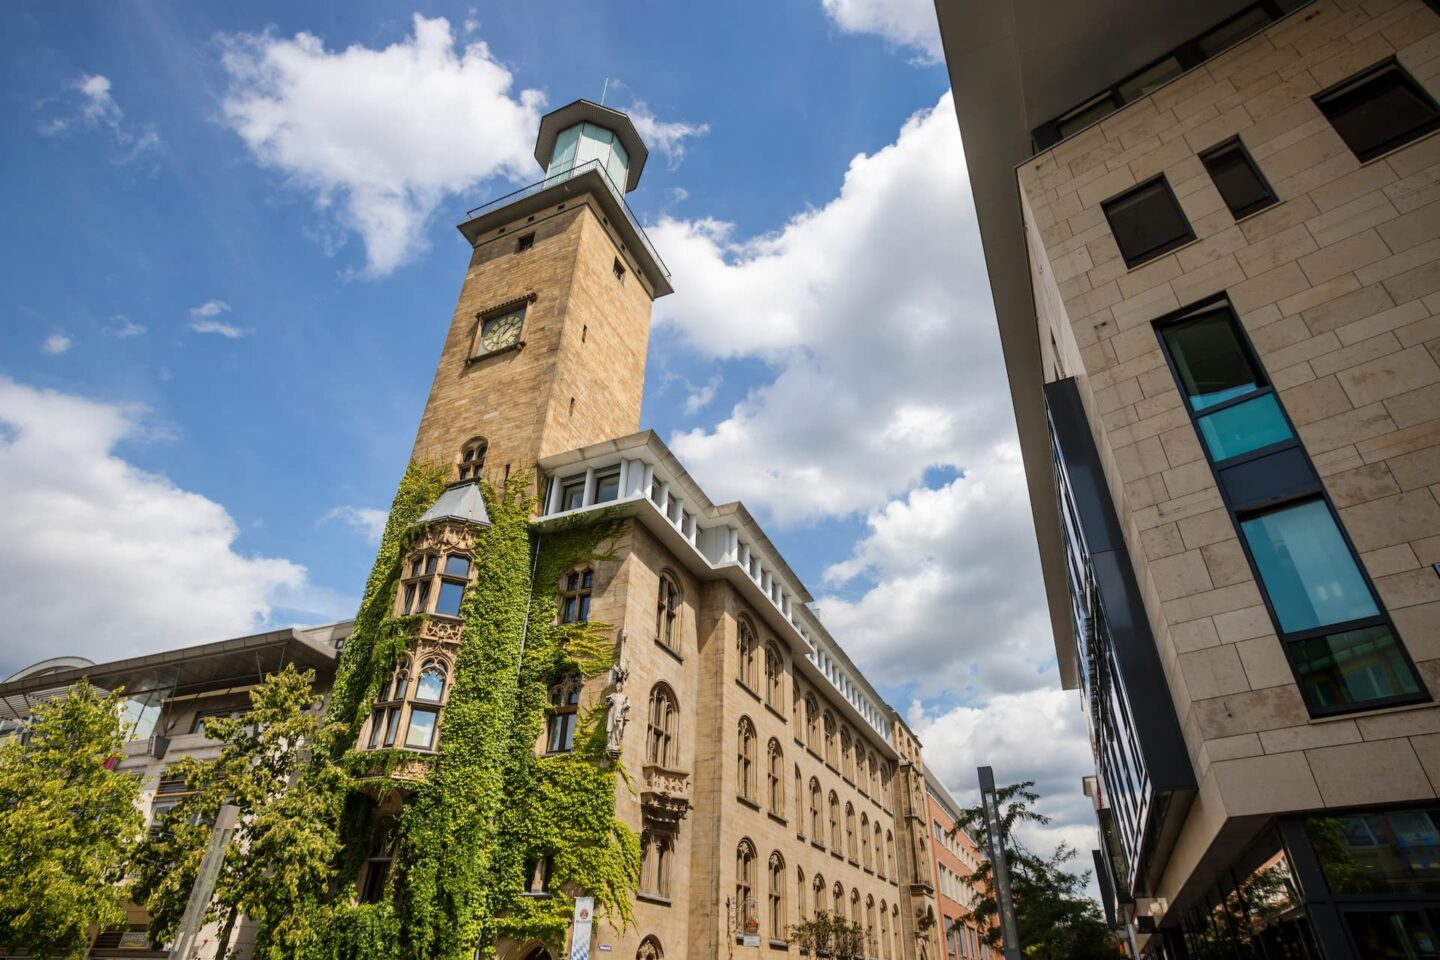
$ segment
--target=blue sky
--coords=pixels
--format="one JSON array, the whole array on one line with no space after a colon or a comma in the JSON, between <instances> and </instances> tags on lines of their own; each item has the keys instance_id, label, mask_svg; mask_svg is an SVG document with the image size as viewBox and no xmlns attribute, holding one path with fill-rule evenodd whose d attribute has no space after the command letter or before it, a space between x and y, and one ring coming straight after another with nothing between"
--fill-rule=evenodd
<instances>
[{"instance_id":1,"label":"blue sky","mask_svg":"<svg viewBox=\"0 0 1440 960\"><path fill-rule=\"evenodd\" d=\"M981 761L1043 779L1068 837L1085 840L1083 734L1074 697L1058 691L1008 401L959 143L928 0L799 0L778 4L377 4L24 3L8 5L1 35L4 122L0 366L0 577L8 608L26 610L0 639L0 672L61 651L107 658L240 634L251 627L348 615L373 557L369 530L402 471L467 259L456 224L466 210L534 179L533 118L582 95L633 112L653 151L633 205L671 269L677 294L656 304L643 414L716 499L743 498L817 596L824 621L929 744L932 761L963 792Z\"/></svg>"}]
</instances>

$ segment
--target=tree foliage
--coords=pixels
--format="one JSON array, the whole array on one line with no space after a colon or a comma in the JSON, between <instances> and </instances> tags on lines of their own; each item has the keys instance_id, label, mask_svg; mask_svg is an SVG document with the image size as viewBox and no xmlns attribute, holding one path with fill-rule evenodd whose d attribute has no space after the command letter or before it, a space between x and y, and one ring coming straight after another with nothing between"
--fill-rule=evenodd
<instances>
[{"instance_id":1,"label":"tree foliage","mask_svg":"<svg viewBox=\"0 0 1440 960\"><path fill-rule=\"evenodd\" d=\"M814 916L791 927L789 937L800 949L801 953L814 957L827 957L833 960L861 960L865 955L865 936L861 925L850 921L840 914L832 914L823 910L817 910Z\"/></svg>"},{"instance_id":2,"label":"tree foliage","mask_svg":"<svg viewBox=\"0 0 1440 960\"><path fill-rule=\"evenodd\" d=\"M113 771L125 740L120 720L121 694L98 691L83 680L70 689L67 696L36 707L25 734L0 743L0 905L0 945L27 950L38 957L83 956L88 950L88 928L117 926L125 922L123 868L144 827L136 802L140 785L132 778Z\"/></svg>"},{"instance_id":3,"label":"tree foliage","mask_svg":"<svg viewBox=\"0 0 1440 960\"><path fill-rule=\"evenodd\" d=\"M1051 819L1032 808L1040 797L1031 790L1033 780L998 788L995 797L1001 813L1002 831L1019 937L1025 957L1042 960L1112 960L1116 955L1115 938L1105 921L1099 905L1083 893L1089 878L1088 870L1073 874L1067 866L1077 853L1062 842L1049 857L1033 853L1016 836L1016 827L1024 824L1047 825ZM992 879L992 864L987 860L964 881L976 892L978 901L973 916L985 942L997 951L1003 946ZM982 837L988 828L984 808L979 804L963 809L954 829Z\"/></svg>"},{"instance_id":4,"label":"tree foliage","mask_svg":"<svg viewBox=\"0 0 1440 960\"><path fill-rule=\"evenodd\" d=\"M326 929L316 924L314 892L327 886L338 849L338 803L343 793L343 773L331 758L328 740L335 732L315 709L314 670L300 671L290 664L250 693L251 709L241 717L206 719L206 734L222 744L215 759L182 758L167 769L167 776L183 778L192 792L160 818L152 835L142 843L135 862L136 894L149 904L152 936L161 942L175 935L214 821L224 802L239 808L237 826L207 912L208 919L221 921L217 953L225 957L236 920L242 915L259 922L260 934L254 956L269 958L300 956L323 938Z\"/></svg>"}]
</instances>

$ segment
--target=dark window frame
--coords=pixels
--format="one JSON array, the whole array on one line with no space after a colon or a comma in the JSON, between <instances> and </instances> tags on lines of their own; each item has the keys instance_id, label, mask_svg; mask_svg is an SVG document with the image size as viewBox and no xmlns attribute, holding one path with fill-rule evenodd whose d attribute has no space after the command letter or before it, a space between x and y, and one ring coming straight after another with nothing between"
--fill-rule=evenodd
<instances>
[{"instance_id":1,"label":"dark window frame","mask_svg":"<svg viewBox=\"0 0 1440 960\"><path fill-rule=\"evenodd\" d=\"M1346 146L1362 165L1370 162L1412 143L1440 129L1440 105L1425 87L1392 55L1313 95L1312 101ZM1339 130L1332 112L1326 109L1327 103L1333 103L1361 89L1366 85L1389 73L1396 74L1411 91L1434 110L1429 119L1360 152Z\"/></svg>"},{"instance_id":2,"label":"dark window frame","mask_svg":"<svg viewBox=\"0 0 1440 960\"><path fill-rule=\"evenodd\" d=\"M1196 240L1194 229L1163 171L1102 201L1101 206L1104 217L1127 268L1131 270L1157 259ZM1185 226L1185 233L1138 253L1127 252L1121 244L1110 211L1110 206L1144 190L1151 189L1158 183L1162 186L1165 194L1174 206Z\"/></svg>"},{"instance_id":3,"label":"dark window frame","mask_svg":"<svg viewBox=\"0 0 1440 960\"><path fill-rule=\"evenodd\" d=\"M1199 157L1207 172L1237 222L1270 207L1279 201L1278 196L1244 143L1242 137L1238 134L1201 152ZM1232 152L1237 153L1255 177L1261 189L1260 198L1238 208L1232 206L1215 178L1211 163Z\"/></svg>"},{"instance_id":4,"label":"dark window frame","mask_svg":"<svg viewBox=\"0 0 1440 960\"><path fill-rule=\"evenodd\" d=\"M1155 319L1151 324L1204 456L1211 471L1264 606L1311 720L1368 713L1397 706L1434 702L1428 688L1369 573L1305 447L1238 313L1223 291ZM1297 631L1284 631L1241 525L1244 520L1318 500L1325 504L1379 613L1374 616ZM1304 641L1335 635L1372 626L1385 626L1393 636L1398 650L1420 691L1358 703L1315 706L1305 696L1293 646ZM1228 311L1240 345L1249 352L1252 366L1265 385L1255 391L1196 412L1185 397L1183 382L1162 330L1221 305ZM1200 417L1261 396L1265 392L1271 393L1292 434L1291 438L1219 462L1214 458L1199 426ZM1277 497L1261 501L1236 502L1221 477L1221 464L1225 470L1292 449L1298 451L1309 471L1309 482Z\"/></svg>"}]
</instances>

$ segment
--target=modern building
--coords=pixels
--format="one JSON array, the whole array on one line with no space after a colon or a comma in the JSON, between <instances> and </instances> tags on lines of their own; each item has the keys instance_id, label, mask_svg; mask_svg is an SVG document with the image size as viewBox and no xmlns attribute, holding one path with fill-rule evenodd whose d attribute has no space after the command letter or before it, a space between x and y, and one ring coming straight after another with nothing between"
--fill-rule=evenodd
<instances>
[{"instance_id":1,"label":"modern building","mask_svg":"<svg viewBox=\"0 0 1440 960\"><path fill-rule=\"evenodd\" d=\"M809 608L810 594L742 503L715 504L653 432L639 430L651 301L672 291L665 267L623 199L639 182L647 151L627 115L579 100L543 118L535 154L545 175L537 183L470 212L459 228L473 248L416 437L412 459L448 470L450 485L410 527L394 572L393 623L405 631L405 650L361 708L355 760L371 750L391 783L376 791L354 894L360 903L385 901L405 867L393 826L445 747L452 694L464 683L462 599L477 575L476 534L492 521L478 483L528 471L541 507L533 525L540 542L594 520L622 524L614 549L564 572L554 585L560 620L612 627L618 663L598 676L556 675L514 695L539 695L549 702L534 748L542 763L575 755L586 716L604 714L607 753L628 772L614 787L614 816L640 838L640 876L631 925L599 915L588 946L590 956L709 960L800 955L791 930L820 911L842 915L864 929L867 956L879 960L938 960L934 935L915 921L935 914L928 867L911 859L913 825L896 815L898 770L909 784L924 773L918 744ZM163 794L163 757L204 749L193 713L158 679L151 683L163 726L193 739L136 744L136 762ZM516 938L475 945L503 960L543 960L570 953L572 927L562 943ZM551 885L551 851L528 862L524 897L575 897L595 892ZM210 648L165 655L188 678ZM71 670L107 681L119 666ZM285 642L309 652L307 635L291 631ZM362 627L355 629L346 657L363 647ZM413 761L383 764L397 750L413 752ZM234 706L218 691L205 709ZM41 684L52 690L70 676L57 674Z\"/></svg>"},{"instance_id":2,"label":"modern building","mask_svg":"<svg viewBox=\"0 0 1440 960\"><path fill-rule=\"evenodd\" d=\"M1116 897L1146 957L1370 957L1431 956L1440 940L1440 706L1440 368L1440 13L1424 0L1055 3L1050 0L938 0L938 12L1020 433L1062 681L1080 691L1095 753L1101 834Z\"/></svg>"},{"instance_id":3,"label":"modern building","mask_svg":"<svg viewBox=\"0 0 1440 960\"><path fill-rule=\"evenodd\" d=\"M980 939L988 932L972 916L980 894L965 881L976 872L985 858L975 840L957 827L960 807L932 771L925 771L924 782L929 838L933 855L939 923L947 960L990 960L994 952Z\"/></svg>"}]
</instances>

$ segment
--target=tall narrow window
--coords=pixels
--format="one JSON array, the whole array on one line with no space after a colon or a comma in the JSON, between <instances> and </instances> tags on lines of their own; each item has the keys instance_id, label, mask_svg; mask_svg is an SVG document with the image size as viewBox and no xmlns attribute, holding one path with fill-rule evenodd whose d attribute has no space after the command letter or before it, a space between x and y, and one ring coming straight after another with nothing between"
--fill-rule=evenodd
<instances>
[{"instance_id":1,"label":"tall narrow window","mask_svg":"<svg viewBox=\"0 0 1440 960\"><path fill-rule=\"evenodd\" d=\"M423 663L416 685L410 709L404 745L408 748L424 750L432 749L435 745L440 706L444 699L448 674L448 662L437 657L431 657Z\"/></svg>"},{"instance_id":2,"label":"tall narrow window","mask_svg":"<svg viewBox=\"0 0 1440 960\"><path fill-rule=\"evenodd\" d=\"M785 940L786 920L784 901L784 894L786 882L784 857L777 851L773 851L769 858L768 917L768 936L773 941Z\"/></svg>"},{"instance_id":3,"label":"tall narrow window","mask_svg":"<svg viewBox=\"0 0 1440 960\"><path fill-rule=\"evenodd\" d=\"M862 865L865 870L869 871L873 869L870 839L871 834L870 827L870 822L866 813L862 812L860 816L859 841L862 857Z\"/></svg>"},{"instance_id":4,"label":"tall narrow window","mask_svg":"<svg viewBox=\"0 0 1440 960\"><path fill-rule=\"evenodd\" d=\"M797 833L803 840L805 833L804 795L802 774L798 764L794 768L794 784L795 820Z\"/></svg>"},{"instance_id":5,"label":"tall narrow window","mask_svg":"<svg viewBox=\"0 0 1440 960\"><path fill-rule=\"evenodd\" d=\"M842 726L840 733L841 765L842 773L847 780L854 781L855 775L853 748L854 744L848 727Z\"/></svg>"},{"instance_id":6,"label":"tall narrow window","mask_svg":"<svg viewBox=\"0 0 1440 960\"><path fill-rule=\"evenodd\" d=\"M809 786L810 808L810 838L813 843L823 845L825 840L822 815L822 789L818 779L812 777Z\"/></svg>"},{"instance_id":7,"label":"tall narrow window","mask_svg":"<svg viewBox=\"0 0 1440 960\"><path fill-rule=\"evenodd\" d=\"M799 921L803 922L809 919L807 903L807 879L803 869L797 868L796 873L796 896L797 916Z\"/></svg>"},{"instance_id":8,"label":"tall narrow window","mask_svg":"<svg viewBox=\"0 0 1440 960\"><path fill-rule=\"evenodd\" d=\"M459 616L464 592L469 581L471 562L469 558L459 554L451 554L446 557L435 605L435 613L448 616Z\"/></svg>"},{"instance_id":9,"label":"tall narrow window","mask_svg":"<svg viewBox=\"0 0 1440 960\"><path fill-rule=\"evenodd\" d=\"M390 816L380 817L372 828L371 841L362 871L364 875L360 882L359 899L361 903L377 903L384 899L390 871L398 845L398 831L395 818Z\"/></svg>"},{"instance_id":10,"label":"tall narrow window","mask_svg":"<svg viewBox=\"0 0 1440 960\"><path fill-rule=\"evenodd\" d=\"M1357 158L1363 163L1440 128L1440 106L1395 60L1390 59L1369 68L1357 75L1315 96L1316 104Z\"/></svg>"},{"instance_id":11,"label":"tall narrow window","mask_svg":"<svg viewBox=\"0 0 1440 960\"><path fill-rule=\"evenodd\" d=\"M1314 466L1305 454L1228 302L1219 299L1157 322L1157 330L1194 424L1209 454L1222 494L1312 716L1426 700L1429 695L1343 532Z\"/></svg>"},{"instance_id":12,"label":"tall narrow window","mask_svg":"<svg viewBox=\"0 0 1440 960\"><path fill-rule=\"evenodd\" d=\"M581 509L584 505L584 498L586 486L584 475L562 479L561 482L558 512L565 512Z\"/></svg>"},{"instance_id":13,"label":"tall narrow window","mask_svg":"<svg viewBox=\"0 0 1440 960\"><path fill-rule=\"evenodd\" d=\"M872 958L878 957L876 930L876 910L874 897L867 895L865 906L865 928L866 950L867 955Z\"/></svg>"},{"instance_id":14,"label":"tall narrow window","mask_svg":"<svg viewBox=\"0 0 1440 960\"><path fill-rule=\"evenodd\" d=\"M593 502L597 504L615 501L619 495L620 471L618 466L607 470L595 472L595 496Z\"/></svg>"},{"instance_id":15,"label":"tall narrow window","mask_svg":"<svg viewBox=\"0 0 1440 960\"><path fill-rule=\"evenodd\" d=\"M741 841L737 849L736 860L736 891L735 902L741 929L746 935L758 932L758 920L755 901L753 897L755 864L756 854L753 846L748 839Z\"/></svg>"},{"instance_id":16,"label":"tall narrow window","mask_svg":"<svg viewBox=\"0 0 1440 960\"><path fill-rule=\"evenodd\" d=\"M651 690L648 715L646 758L647 762L670 768L676 763L675 749L678 717L678 710L673 692L665 684L658 684Z\"/></svg>"},{"instance_id":17,"label":"tall narrow window","mask_svg":"<svg viewBox=\"0 0 1440 960\"><path fill-rule=\"evenodd\" d=\"M588 622L594 577L593 569L586 568L569 572L565 577L560 605L560 623Z\"/></svg>"},{"instance_id":18,"label":"tall narrow window","mask_svg":"<svg viewBox=\"0 0 1440 960\"><path fill-rule=\"evenodd\" d=\"M487 442L480 437L467 443L462 449L460 460L458 466L458 477L459 481L478 480L483 469L488 448Z\"/></svg>"},{"instance_id":19,"label":"tall narrow window","mask_svg":"<svg viewBox=\"0 0 1440 960\"><path fill-rule=\"evenodd\" d=\"M880 943L882 960L890 960L891 956L890 949L889 920L886 902L882 899L879 905Z\"/></svg>"},{"instance_id":20,"label":"tall narrow window","mask_svg":"<svg viewBox=\"0 0 1440 960\"><path fill-rule=\"evenodd\" d=\"M845 902L843 886L837 881L834 885L831 892L831 902L832 912L835 917L842 920L845 918L845 910L844 906Z\"/></svg>"},{"instance_id":21,"label":"tall narrow window","mask_svg":"<svg viewBox=\"0 0 1440 960\"><path fill-rule=\"evenodd\" d=\"M742 717L739 725L737 759L737 789L742 798L753 801L755 796L755 768L756 734L753 724L748 717Z\"/></svg>"},{"instance_id":22,"label":"tall narrow window","mask_svg":"<svg viewBox=\"0 0 1440 960\"><path fill-rule=\"evenodd\" d=\"M898 876L895 871L895 850L893 833L887 830L885 836L886 855L887 875L893 878Z\"/></svg>"},{"instance_id":23,"label":"tall narrow window","mask_svg":"<svg viewBox=\"0 0 1440 960\"><path fill-rule=\"evenodd\" d=\"M668 833L648 830L641 835L641 872L639 886L639 892L652 896L668 899L670 895L670 881L673 852L673 839Z\"/></svg>"},{"instance_id":24,"label":"tall narrow window","mask_svg":"<svg viewBox=\"0 0 1440 960\"><path fill-rule=\"evenodd\" d=\"M1200 158L1226 205L1237 220L1256 212L1277 202L1277 198L1238 136L1221 143L1200 154Z\"/></svg>"},{"instance_id":25,"label":"tall narrow window","mask_svg":"<svg viewBox=\"0 0 1440 960\"><path fill-rule=\"evenodd\" d=\"M853 804L847 801L845 805L845 820L846 854L852 862L859 863L856 833L856 816Z\"/></svg>"},{"instance_id":26,"label":"tall narrow window","mask_svg":"<svg viewBox=\"0 0 1440 960\"><path fill-rule=\"evenodd\" d=\"M1161 174L1102 203L1102 209L1127 267L1134 268L1193 240L1195 235L1166 178Z\"/></svg>"},{"instance_id":27,"label":"tall narrow window","mask_svg":"<svg viewBox=\"0 0 1440 960\"><path fill-rule=\"evenodd\" d=\"M824 757L827 763L833 768L838 769L837 742L836 744L837 730L836 722L832 713L828 709L824 712L823 719L824 747Z\"/></svg>"},{"instance_id":28,"label":"tall narrow window","mask_svg":"<svg viewBox=\"0 0 1440 960\"><path fill-rule=\"evenodd\" d=\"M769 804L768 808L770 812L777 816L784 816L783 767L784 760L781 747L777 739L771 738L768 743L767 750L767 792Z\"/></svg>"},{"instance_id":29,"label":"tall narrow window","mask_svg":"<svg viewBox=\"0 0 1440 960\"><path fill-rule=\"evenodd\" d=\"M668 573L662 573L659 579L656 616L656 638L669 649L676 649L676 626L681 600L681 595L673 577Z\"/></svg>"},{"instance_id":30,"label":"tall narrow window","mask_svg":"<svg viewBox=\"0 0 1440 960\"><path fill-rule=\"evenodd\" d=\"M404 702L410 691L410 661L404 660L396 669L389 683L383 687L373 709L368 744L369 749L395 747L399 732L404 708Z\"/></svg>"},{"instance_id":31,"label":"tall narrow window","mask_svg":"<svg viewBox=\"0 0 1440 960\"><path fill-rule=\"evenodd\" d=\"M842 853L841 815L840 810L840 803L837 793L832 790L828 796L829 824L830 849L836 853Z\"/></svg>"},{"instance_id":32,"label":"tall narrow window","mask_svg":"<svg viewBox=\"0 0 1440 960\"><path fill-rule=\"evenodd\" d=\"M814 878L811 886L813 897L813 907L817 914L824 912L826 909L826 882L822 874L817 873Z\"/></svg>"},{"instance_id":33,"label":"tall narrow window","mask_svg":"<svg viewBox=\"0 0 1440 960\"><path fill-rule=\"evenodd\" d=\"M818 753L820 749L820 713L818 702L813 695L807 694L805 698L806 730L806 745L813 752Z\"/></svg>"},{"instance_id":34,"label":"tall narrow window","mask_svg":"<svg viewBox=\"0 0 1440 960\"><path fill-rule=\"evenodd\" d=\"M569 752L573 750L581 685L579 675L570 674L550 688L547 722L547 753Z\"/></svg>"},{"instance_id":35,"label":"tall narrow window","mask_svg":"<svg viewBox=\"0 0 1440 960\"><path fill-rule=\"evenodd\" d=\"M757 655L755 634L747 619L740 619L737 634L737 679L753 690L757 688L756 675Z\"/></svg>"},{"instance_id":36,"label":"tall narrow window","mask_svg":"<svg viewBox=\"0 0 1440 960\"><path fill-rule=\"evenodd\" d=\"M766 644L764 651L765 685L766 703L777 711L782 708L783 698L783 662L774 642Z\"/></svg>"}]
</instances>

